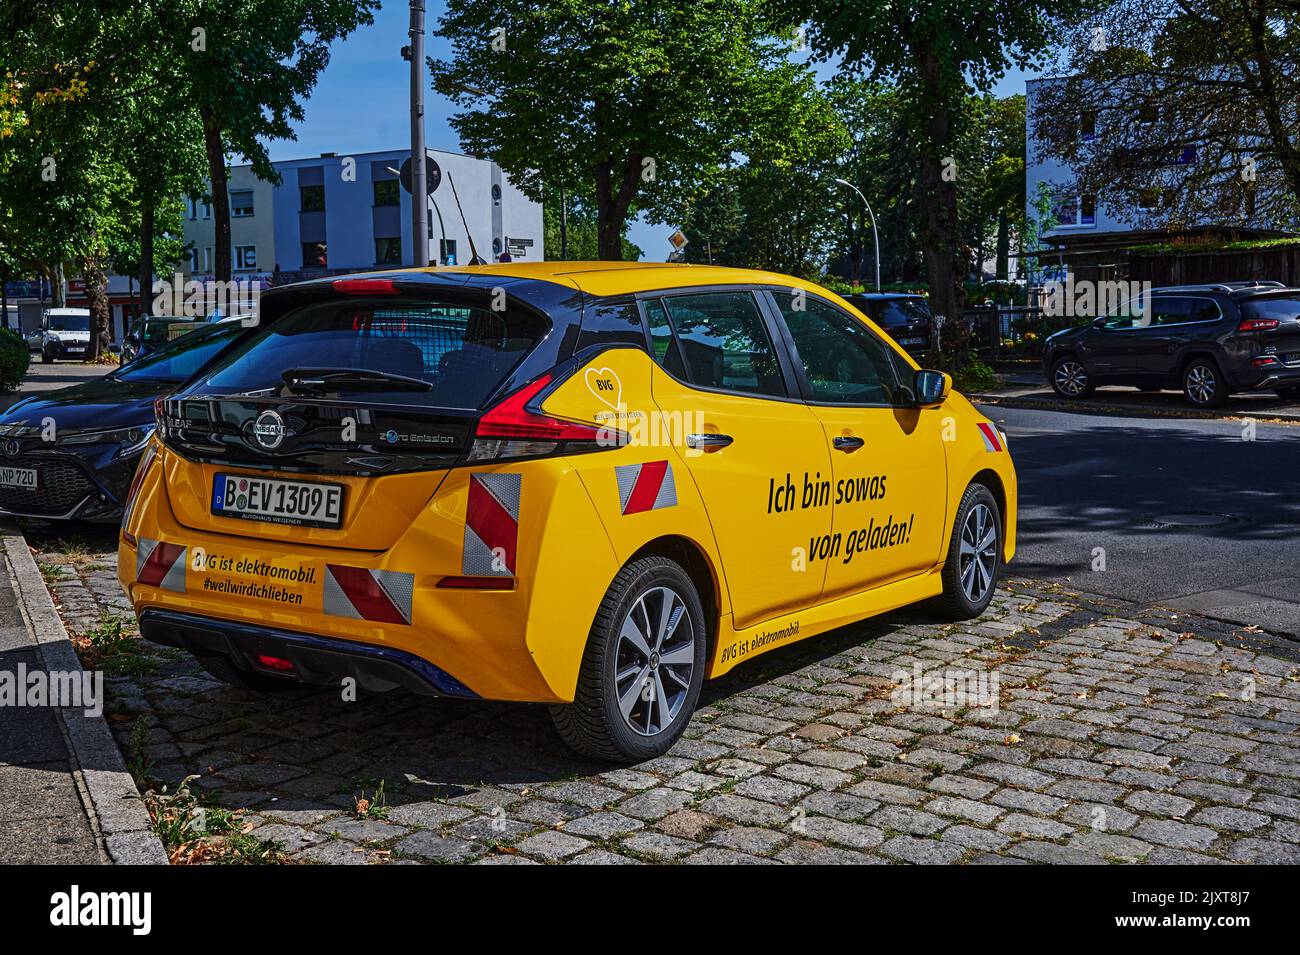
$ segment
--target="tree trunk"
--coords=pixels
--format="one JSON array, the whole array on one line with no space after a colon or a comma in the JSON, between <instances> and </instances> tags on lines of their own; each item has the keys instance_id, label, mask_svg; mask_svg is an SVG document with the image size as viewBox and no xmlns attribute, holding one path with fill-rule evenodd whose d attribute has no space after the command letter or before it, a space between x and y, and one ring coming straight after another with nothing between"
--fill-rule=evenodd
<instances>
[{"instance_id":1,"label":"tree trunk","mask_svg":"<svg viewBox=\"0 0 1300 955\"><path fill-rule=\"evenodd\" d=\"M220 124L209 108L203 107L200 111L204 132L205 148L209 168L211 201L215 236L213 270L215 279L220 282L230 282L232 274L232 253L231 246L227 173Z\"/></svg>"},{"instance_id":2,"label":"tree trunk","mask_svg":"<svg viewBox=\"0 0 1300 955\"><path fill-rule=\"evenodd\" d=\"M141 253L138 277L139 283L138 314L142 316L151 312L153 276L154 268L154 205L151 198L146 197L142 203L141 222Z\"/></svg>"},{"instance_id":3,"label":"tree trunk","mask_svg":"<svg viewBox=\"0 0 1300 955\"><path fill-rule=\"evenodd\" d=\"M87 360L93 362L99 359L102 348L109 336L109 324L111 320L111 313L106 290L106 278L101 261L93 254L83 261L82 274L85 292L89 304L90 316L89 327L90 339L87 351Z\"/></svg>"},{"instance_id":4,"label":"tree trunk","mask_svg":"<svg viewBox=\"0 0 1300 955\"><path fill-rule=\"evenodd\" d=\"M955 178L945 160L952 156L953 134L950 100L961 94L960 84L945 83L937 52L927 47L917 51L918 70L922 81L920 164L918 179L921 196L920 238L928 272L931 308L940 331L938 359L945 369L956 372L964 366L968 357L970 335L962 316L964 300L962 256L959 246Z\"/></svg>"},{"instance_id":5,"label":"tree trunk","mask_svg":"<svg viewBox=\"0 0 1300 955\"><path fill-rule=\"evenodd\" d=\"M1008 281L1009 275L1010 227L1009 218L1005 209L999 211L996 244L996 278L1001 281Z\"/></svg>"},{"instance_id":6,"label":"tree trunk","mask_svg":"<svg viewBox=\"0 0 1300 955\"><path fill-rule=\"evenodd\" d=\"M614 184L614 172L612 163L601 163L597 171L597 212L598 254L601 260L621 261L623 257L622 241L629 209L637 189L642 167L642 156L633 152L626 159L622 178L616 193L612 191Z\"/></svg>"},{"instance_id":7,"label":"tree trunk","mask_svg":"<svg viewBox=\"0 0 1300 955\"><path fill-rule=\"evenodd\" d=\"M63 261L59 260L54 262L49 273L51 284L51 293L52 307L61 308L66 306L65 273Z\"/></svg>"}]
</instances>

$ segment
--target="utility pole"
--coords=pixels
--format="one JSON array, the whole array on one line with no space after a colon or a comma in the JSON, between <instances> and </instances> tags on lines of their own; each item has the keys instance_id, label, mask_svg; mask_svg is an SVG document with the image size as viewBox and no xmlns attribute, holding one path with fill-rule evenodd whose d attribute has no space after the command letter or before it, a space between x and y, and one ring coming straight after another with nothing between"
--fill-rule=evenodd
<instances>
[{"instance_id":1,"label":"utility pole","mask_svg":"<svg viewBox=\"0 0 1300 955\"><path fill-rule=\"evenodd\" d=\"M418 267L427 267L429 263L428 220L428 196L426 174L426 151L424 117L424 55L425 11L424 0L410 0L411 102L411 195L414 265Z\"/></svg>"},{"instance_id":2,"label":"utility pole","mask_svg":"<svg viewBox=\"0 0 1300 955\"><path fill-rule=\"evenodd\" d=\"M563 260L568 260L567 223L567 198L565 186L561 186L560 191L561 213L560 228L561 250L560 258Z\"/></svg>"}]
</instances>

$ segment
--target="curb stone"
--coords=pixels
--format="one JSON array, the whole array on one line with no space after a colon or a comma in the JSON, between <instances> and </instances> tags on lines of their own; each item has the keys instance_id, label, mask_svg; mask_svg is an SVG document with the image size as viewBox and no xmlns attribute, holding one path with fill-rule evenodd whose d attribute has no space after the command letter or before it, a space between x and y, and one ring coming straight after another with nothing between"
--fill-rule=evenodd
<instances>
[{"instance_id":1,"label":"curb stone","mask_svg":"<svg viewBox=\"0 0 1300 955\"><path fill-rule=\"evenodd\" d=\"M150 817L102 713L92 718L79 709L60 708L58 712L74 769L73 774L84 805L110 859L115 864L169 864L166 852L152 829ZM47 671L81 673L83 668L24 537L10 522L0 522L5 552L14 575L15 594L37 640L36 648Z\"/></svg>"}]
</instances>

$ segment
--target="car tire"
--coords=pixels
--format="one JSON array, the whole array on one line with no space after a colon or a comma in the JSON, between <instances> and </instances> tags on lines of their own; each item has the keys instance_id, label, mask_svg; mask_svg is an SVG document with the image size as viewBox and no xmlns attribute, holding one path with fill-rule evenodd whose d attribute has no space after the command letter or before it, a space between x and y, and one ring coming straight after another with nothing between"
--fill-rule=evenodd
<instances>
[{"instance_id":1,"label":"car tire","mask_svg":"<svg viewBox=\"0 0 1300 955\"><path fill-rule=\"evenodd\" d=\"M40 355L41 363L53 363L55 360L46 348L41 348Z\"/></svg>"},{"instance_id":2,"label":"car tire","mask_svg":"<svg viewBox=\"0 0 1300 955\"><path fill-rule=\"evenodd\" d=\"M1183 392L1188 403L1197 408L1218 408L1225 402L1228 396L1227 387L1217 363L1212 358L1195 358L1187 364L1183 372Z\"/></svg>"},{"instance_id":3,"label":"car tire","mask_svg":"<svg viewBox=\"0 0 1300 955\"><path fill-rule=\"evenodd\" d=\"M1274 389L1277 396L1285 400L1300 400L1300 386L1287 386L1285 387L1279 387Z\"/></svg>"},{"instance_id":4,"label":"car tire","mask_svg":"<svg viewBox=\"0 0 1300 955\"><path fill-rule=\"evenodd\" d=\"M1059 396L1069 399L1085 398L1093 393L1094 387L1082 362L1072 355L1067 355L1056 360L1052 366L1050 381L1052 388Z\"/></svg>"},{"instance_id":5,"label":"car tire","mask_svg":"<svg viewBox=\"0 0 1300 955\"><path fill-rule=\"evenodd\" d=\"M653 556L636 560L620 570L601 603L588 636L573 703L550 707L554 724L564 742L583 755L600 760L623 763L644 761L665 754L681 735L696 706L704 678L708 633L702 604L693 581L681 566L665 557ZM657 643L652 642L665 612L672 627Z\"/></svg>"},{"instance_id":6,"label":"car tire","mask_svg":"<svg viewBox=\"0 0 1300 955\"><path fill-rule=\"evenodd\" d=\"M970 619L980 616L988 606L996 589L1001 563L1003 530L999 505L992 492L983 484L973 483L966 488L954 520L948 554L942 571L943 593L935 602L936 609L946 618L956 620ZM988 541L990 531L993 539Z\"/></svg>"},{"instance_id":7,"label":"car tire","mask_svg":"<svg viewBox=\"0 0 1300 955\"><path fill-rule=\"evenodd\" d=\"M209 675L221 682L239 688L259 692L281 692L304 689L304 685L297 681L241 669L235 666L227 657L219 655L197 656L198 662Z\"/></svg>"}]
</instances>

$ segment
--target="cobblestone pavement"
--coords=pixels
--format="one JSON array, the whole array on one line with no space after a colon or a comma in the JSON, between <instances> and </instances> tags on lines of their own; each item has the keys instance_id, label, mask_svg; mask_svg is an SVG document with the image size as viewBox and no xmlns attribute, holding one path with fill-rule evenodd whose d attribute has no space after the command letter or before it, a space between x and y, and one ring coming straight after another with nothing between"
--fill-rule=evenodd
<instances>
[{"instance_id":1,"label":"cobblestone pavement","mask_svg":"<svg viewBox=\"0 0 1300 955\"><path fill-rule=\"evenodd\" d=\"M335 863L397 862L980 863L1300 863L1300 645L1253 630L1157 609L1144 609L1012 579L980 621L943 626L915 611L890 615L766 654L710 685L686 736L669 755L634 767L612 768L576 758L557 740L543 707L430 700L396 692L344 704L333 691L256 696L216 684L183 654L150 651L108 679L112 717L128 763L147 766L146 776L172 785L191 773L215 805L246 809L254 837L276 843L293 860ZM103 613L130 614L114 576L111 535L90 533L82 548L32 541L71 630L103 629ZM899 698L900 675L918 668L996 674L996 705L939 708L934 700ZM356 797L372 799L382 782L384 807L357 815Z\"/></svg>"}]
</instances>

